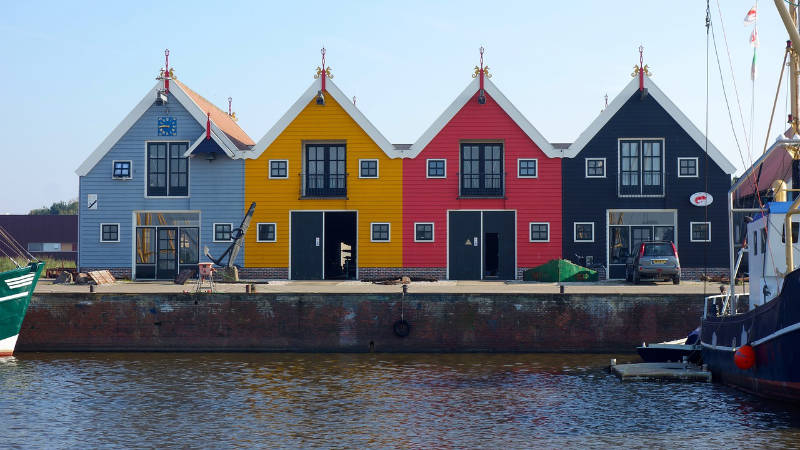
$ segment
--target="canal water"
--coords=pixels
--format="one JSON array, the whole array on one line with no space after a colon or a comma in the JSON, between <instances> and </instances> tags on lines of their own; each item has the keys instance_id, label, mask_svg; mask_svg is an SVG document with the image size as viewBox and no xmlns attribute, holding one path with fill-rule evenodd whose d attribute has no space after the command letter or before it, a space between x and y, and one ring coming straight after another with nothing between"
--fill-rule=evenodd
<instances>
[{"instance_id":1,"label":"canal water","mask_svg":"<svg viewBox=\"0 0 800 450\"><path fill-rule=\"evenodd\" d=\"M606 370L610 358L616 357L620 363L638 359L633 355L531 354L300 354L24 353L12 358L0 358L0 449L19 446L40 448L151 447L423 448L642 447L800 447L800 411L783 403L769 402L718 384L688 383L621 382Z\"/></svg>"}]
</instances>

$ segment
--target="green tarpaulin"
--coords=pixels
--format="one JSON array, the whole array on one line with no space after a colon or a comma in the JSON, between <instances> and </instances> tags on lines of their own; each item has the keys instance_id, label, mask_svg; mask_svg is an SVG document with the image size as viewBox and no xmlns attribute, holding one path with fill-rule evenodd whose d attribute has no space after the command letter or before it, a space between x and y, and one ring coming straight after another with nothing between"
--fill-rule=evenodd
<instances>
[{"instance_id":1,"label":"green tarpaulin","mask_svg":"<svg viewBox=\"0 0 800 450\"><path fill-rule=\"evenodd\" d=\"M559 282L598 281L598 272L572 263L566 260L552 260L542 265L526 270L523 274L523 280L528 281Z\"/></svg>"}]
</instances>

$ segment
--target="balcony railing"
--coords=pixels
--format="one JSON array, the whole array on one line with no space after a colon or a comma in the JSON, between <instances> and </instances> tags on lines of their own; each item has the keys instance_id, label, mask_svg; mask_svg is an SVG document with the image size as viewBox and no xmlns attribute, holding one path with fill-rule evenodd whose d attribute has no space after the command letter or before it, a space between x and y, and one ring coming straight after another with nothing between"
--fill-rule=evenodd
<instances>
[{"instance_id":1,"label":"balcony railing","mask_svg":"<svg viewBox=\"0 0 800 450\"><path fill-rule=\"evenodd\" d=\"M316 174L300 173L301 185L301 197L346 197L347 193L347 181L348 173L340 174Z\"/></svg>"},{"instance_id":2,"label":"balcony railing","mask_svg":"<svg viewBox=\"0 0 800 450\"><path fill-rule=\"evenodd\" d=\"M505 194L505 172L494 174L458 174L460 188L459 193L459 197L503 197Z\"/></svg>"}]
</instances>

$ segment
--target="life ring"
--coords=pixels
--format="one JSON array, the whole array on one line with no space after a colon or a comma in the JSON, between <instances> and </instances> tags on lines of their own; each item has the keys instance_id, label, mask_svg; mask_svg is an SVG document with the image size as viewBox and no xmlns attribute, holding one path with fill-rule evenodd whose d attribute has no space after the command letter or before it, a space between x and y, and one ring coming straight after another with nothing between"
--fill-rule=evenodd
<instances>
[{"instance_id":1,"label":"life ring","mask_svg":"<svg viewBox=\"0 0 800 450\"><path fill-rule=\"evenodd\" d=\"M410 333L410 324L405 320L397 320L393 325L393 330L395 334L399 337L407 337Z\"/></svg>"}]
</instances>

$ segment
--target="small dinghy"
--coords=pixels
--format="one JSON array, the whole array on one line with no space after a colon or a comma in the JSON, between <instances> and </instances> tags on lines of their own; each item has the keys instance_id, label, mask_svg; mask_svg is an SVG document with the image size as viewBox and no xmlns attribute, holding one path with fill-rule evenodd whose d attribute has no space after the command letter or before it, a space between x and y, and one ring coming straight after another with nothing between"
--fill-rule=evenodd
<instances>
[{"instance_id":1,"label":"small dinghy","mask_svg":"<svg viewBox=\"0 0 800 450\"><path fill-rule=\"evenodd\" d=\"M650 344L643 343L643 345L637 348L637 352L644 361L649 362L681 362L685 356L688 361L696 363L700 361L701 357L701 347L698 342L699 332L699 328L690 333L687 337L672 341Z\"/></svg>"}]
</instances>

